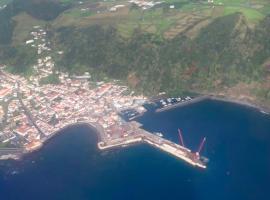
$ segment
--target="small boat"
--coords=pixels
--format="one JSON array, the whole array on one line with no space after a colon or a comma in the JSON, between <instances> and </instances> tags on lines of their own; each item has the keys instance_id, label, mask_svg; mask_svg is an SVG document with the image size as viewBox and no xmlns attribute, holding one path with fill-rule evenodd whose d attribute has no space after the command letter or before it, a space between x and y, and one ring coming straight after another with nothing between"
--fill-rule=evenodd
<instances>
[{"instance_id":1,"label":"small boat","mask_svg":"<svg viewBox=\"0 0 270 200\"><path fill-rule=\"evenodd\" d=\"M163 137L163 134L159 132L154 132L154 134L160 137Z\"/></svg>"},{"instance_id":2,"label":"small boat","mask_svg":"<svg viewBox=\"0 0 270 200\"><path fill-rule=\"evenodd\" d=\"M203 163L208 163L209 161L209 159L203 156L201 156L200 159Z\"/></svg>"},{"instance_id":3,"label":"small boat","mask_svg":"<svg viewBox=\"0 0 270 200\"><path fill-rule=\"evenodd\" d=\"M20 173L19 172L15 170L11 172L11 175L15 175Z\"/></svg>"},{"instance_id":4,"label":"small boat","mask_svg":"<svg viewBox=\"0 0 270 200\"><path fill-rule=\"evenodd\" d=\"M260 112L264 114L269 115L269 113L263 110L260 110Z\"/></svg>"}]
</instances>

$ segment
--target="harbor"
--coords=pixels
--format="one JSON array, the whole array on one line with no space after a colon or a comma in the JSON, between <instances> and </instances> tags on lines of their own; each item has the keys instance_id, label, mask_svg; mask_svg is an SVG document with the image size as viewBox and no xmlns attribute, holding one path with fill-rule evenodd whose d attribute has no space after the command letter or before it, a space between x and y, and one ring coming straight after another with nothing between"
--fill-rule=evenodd
<instances>
[{"instance_id":1,"label":"harbor","mask_svg":"<svg viewBox=\"0 0 270 200\"><path fill-rule=\"evenodd\" d=\"M193 153L182 144L177 144L162 137L162 133L151 133L141 128L141 124L132 120L144 115L148 110L146 105L154 103L143 96L136 96L132 93L127 93L127 87L119 85L113 82L109 83L100 82L94 83L95 87L90 88L88 80L67 79L63 73L60 78L61 84L52 86L42 85L38 87L23 78L1 71L1 82L5 87L2 100L9 103L8 106L10 110L4 114L8 117L5 124L0 131L1 137L7 148L14 147L24 150L18 155L17 151L10 153L5 151L1 157L3 159L13 158L12 155L19 159L25 153L39 150L47 141L62 130L77 124L86 124L96 129L99 141L98 146L100 150L106 150L118 147L123 147L131 145L144 143L156 148L186 162L191 165L202 168L206 168L206 163L198 153ZM160 100L161 104L156 104L155 112L173 108L177 106L201 100L203 98L197 98L193 99L187 95L186 97L170 98Z\"/></svg>"},{"instance_id":2,"label":"harbor","mask_svg":"<svg viewBox=\"0 0 270 200\"><path fill-rule=\"evenodd\" d=\"M160 112L165 111L176 108L177 107L184 106L199 102L201 101L209 98L209 96L205 95L204 95L197 97L193 98L188 96L184 98L179 98L181 97L176 98L172 98L160 99L158 102L158 109L157 107L156 112ZM156 102L153 103L157 104Z\"/></svg>"},{"instance_id":3,"label":"harbor","mask_svg":"<svg viewBox=\"0 0 270 200\"><path fill-rule=\"evenodd\" d=\"M133 132L125 136L119 138L102 141L101 140L98 144L98 148L101 150L109 150L114 148L125 147L132 145L139 144L147 144L171 155L177 158L182 160L187 163L193 166L205 169L207 167L206 164L206 159L200 156L199 152L194 153L189 149L183 146L183 144L181 145L177 144L173 142L163 138L155 134L153 134L141 128L141 124L137 122L133 121L128 123L130 128L129 132Z\"/></svg>"},{"instance_id":4,"label":"harbor","mask_svg":"<svg viewBox=\"0 0 270 200\"><path fill-rule=\"evenodd\" d=\"M269 165L256 165L256 163L267 163L269 156L268 145L270 122L269 116L243 106L237 106L224 102L204 101L184 109L179 107L177 112L170 111L157 113L153 112L145 115L143 119L137 119L143 126L142 128L157 137L155 133L162 133L164 138L181 145L176 129L180 128L183 134L185 146L196 152L200 139L206 136L207 140L206 147L201 151L200 156L207 156L210 160L206 169L196 167L166 151L149 144L145 141L139 141L121 145L102 150L98 149L97 144L107 138L112 143L119 134L118 138L127 141L135 136L135 130L130 130L130 136L124 136L127 132L115 131L113 135L110 131L104 132L105 139L97 138L102 135L85 124L75 124L59 131L54 138L49 139L40 150L16 162L12 161L6 168L5 175L2 182L4 199L9 199L6 194L18 194L15 199L27 199L27 195L23 191L31 192L37 190L35 197L43 193L44 189L51 191L51 196L45 196L49 199L60 184L67 191L71 191L62 198L68 199L70 194L84 186L83 196L87 191L89 199L93 198L93 194L101 194L98 199L107 199L111 196L118 197L129 197L130 191L134 191L134 200L145 196L149 199L160 199L160 196L172 199L178 199L191 197L193 189L201 188L198 194L206 199L220 199L225 200L228 196L228 190L237 190L237 186L246 185L250 188L253 187L257 190L243 190L240 195L257 195L256 191L267 191L267 175L269 171ZM246 130L246 123L252 119L251 130ZM253 139L256 135L267 137L261 140ZM254 131L257 126L262 128L260 132ZM252 148L252 159L247 152ZM267 197L267 193L262 192L260 197ZM6 177L10 180L9 184L5 184ZM78 193L75 192L74 199L78 198ZM189 112L191 116L187 117L185 111ZM21 183L30 187L20 187ZM183 192L179 192L179 188L184 188ZM238 199L234 196L230 195L231 199ZM230 188L223 188L224 183ZM111 134L110 139L106 134ZM92 184L96 187L88 187ZM55 179L56 175L61 178ZM46 179L50 181L48 185ZM220 110L216 111L217 106ZM2 165L8 162L4 161Z\"/></svg>"}]
</instances>

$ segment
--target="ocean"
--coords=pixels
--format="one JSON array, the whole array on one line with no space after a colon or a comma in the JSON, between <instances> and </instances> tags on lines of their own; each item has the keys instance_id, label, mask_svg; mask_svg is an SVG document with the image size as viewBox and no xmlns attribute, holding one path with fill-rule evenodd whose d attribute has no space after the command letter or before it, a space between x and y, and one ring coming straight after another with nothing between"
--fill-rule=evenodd
<instances>
[{"instance_id":1,"label":"ocean","mask_svg":"<svg viewBox=\"0 0 270 200\"><path fill-rule=\"evenodd\" d=\"M200 154L210 159L206 170L193 167L165 153L144 144L104 152L100 152L96 147L97 139L96 133L87 126L75 126L64 130L48 142L41 150L27 155L21 161L0 161L0 200L108 200L115 199L119 200L156 199L212 200L270 200L269 190L270 170L270 116L251 108L230 103L210 100L205 100L201 102L159 113L150 112L137 119L147 131L161 132L167 139L178 142L177 128L182 129L185 145L196 152L203 137L207 137L207 143Z\"/></svg>"}]
</instances>

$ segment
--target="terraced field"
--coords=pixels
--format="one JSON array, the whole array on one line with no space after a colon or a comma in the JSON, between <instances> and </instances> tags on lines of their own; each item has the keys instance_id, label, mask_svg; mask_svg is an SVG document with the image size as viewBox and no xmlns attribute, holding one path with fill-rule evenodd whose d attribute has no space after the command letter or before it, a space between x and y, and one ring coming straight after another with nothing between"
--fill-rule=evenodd
<instances>
[{"instance_id":1,"label":"terraced field","mask_svg":"<svg viewBox=\"0 0 270 200\"><path fill-rule=\"evenodd\" d=\"M192 37L197 33L199 29L206 25L213 19L220 16L231 14L237 12L242 12L251 24L263 19L268 14L270 14L270 4L265 0L216 0L213 4L183 0L165 0L165 3L147 10L133 8L131 4L126 1L106 1L95 3L86 0L85 3L78 5L62 14L53 24L55 27L68 26L72 25L80 27L94 24L115 25L123 37L128 37L133 33L134 29L139 28L147 32L154 33L164 36L166 38L172 38L181 33L189 35ZM109 9L116 5L125 5L125 7L112 12ZM173 9L168 8L172 5L174 5Z\"/></svg>"},{"instance_id":2,"label":"terraced field","mask_svg":"<svg viewBox=\"0 0 270 200\"><path fill-rule=\"evenodd\" d=\"M114 0L100 1L86 0L81 3L79 1L69 0L61 0L61 2L68 3L73 2L73 6L64 12L57 18L50 22L45 22L48 24L55 29L66 26L85 27L95 24L101 24L106 26L111 25L116 27L122 36L129 38L132 34L134 30L138 28L144 31L157 34L165 38L171 39L172 38L179 34L185 34L192 38L196 36L200 29L207 25L217 17L228 15L233 13L240 12L244 14L251 26L263 19L266 15L270 14L270 3L266 0L215 0L214 3L199 2L188 0L167 0L163 3L150 9L144 10L135 7L126 0ZM15 43L19 43L25 40L26 38L28 27L39 23L44 25L44 22L35 20L31 16L24 14L20 14L13 19L16 21L16 33L13 38ZM124 5L124 7L118 9L114 12L109 10L116 5ZM0 0L0 6L5 3L11 0ZM170 8L173 4L174 8Z\"/></svg>"}]
</instances>

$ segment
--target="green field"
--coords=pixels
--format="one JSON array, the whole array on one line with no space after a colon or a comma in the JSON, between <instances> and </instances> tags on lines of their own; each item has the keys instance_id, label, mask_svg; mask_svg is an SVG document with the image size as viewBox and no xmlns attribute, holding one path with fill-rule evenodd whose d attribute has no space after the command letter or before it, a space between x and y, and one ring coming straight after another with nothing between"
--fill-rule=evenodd
<instances>
[{"instance_id":1,"label":"green field","mask_svg":"<svg viewBox=\"0 0 270 200\"><path fill-rule=\"evenodd\" d=\"M231 14L236 12L240 12L244 14L248 19L253 20L260 20L264 18L265 16L264 14L255 9L246 8L242 7L234 7L226 6L224 10L224 14L226 15Z\"/></svg>"},{"instance_id":2,"label":"green field","mask_svg":"<svg viewBox=\"0 0 270 200\"><path fill-rule=\"evenodd\" d=\"M216 6L221 6L225 9L224 10L223 14L226 15L238 12L240 12L245 15L246 18L252 22L256 22L264 18L265 16L270 14L270 6L269 8L270 3L265 0L219 0L215 1L215 3Z\"/></svg>"},{"instance_id":3,"label":"green field","mask_svg":"<svg viewBox=\"0 0 270 200\"><path fill-rule=\"evenodd\" d=\"M186 14L189 18L192 15L199 15L203 18L211 17L213 19L218 17L240 12L245 16L250 23L256 23L261 20L267 15L270 14L270 3L266 0L215 0L213 5L206 2L201 2L182 0L165 0L165 3L156 7L144 11L140 9L130 9L130 5L125 1L121 0L117 1L99 1L85 0L86 4L78 5L62 14L53 24L57 27L73 25L80 27L95 24L115 25L123 36L128 37L131 35L134 29L139 28L148 32L162 35L176 26L179 30L181 29L182 19ZM81 9L90 2L100 2L99 4L100 8L107 10L107 11L99 13L99 8L97 10L83 11ZM123 4L127 6L127 8L111 13L108 10L113 6L118 4ZM190 23L188 22L183 25L183 29L192 25L192 23L197 23L193 21ZM169 5L174 5L175 9L169 9ZM71 0L61 0L66 2Z\"/></svg>"},{"instance_id":4,"label":"green field","mask_svg":"<svg viewBox=\"0 0 270 200\"><path fill-rule=\"evenodd\" d=\"M210 4L206 2L199 2L188 0L165 0L165 3L153 8L147 10L137 9L131 9L130 5L127 1L119 0L114 1L112 0L103 1L89 0L84 0L82 4L77 4L78 1L70 0L59 0L63 3L74 3L72 8L69 9L62 13L56 20L49 22L54 28L57 28L65 26L85 27L94 24L112 25L116 27L123 37L130 37L135 29L139 28L144 31L151 33L155 33L162 36L167 35L171 38L182 32L186 32L190 27L195 26L191 32L196 35L196 31L204 25L205 21L200 24L199 21L210 17L209 22L217 17L224 16L235 13L240 12L246 17L248 22L253 24L258 22L264 18L265 16L270 14L270 2L267 0L214 0L214 4ZM14 18L17 23L16 29L16 33L13 37L15 43L20 43L26 39L28 29L32 26L38 24L43 24L42 21L37 20L25 14L20 14ZM127 6L114 12L110 12L109 9L117 4L123 4ZM12 0L0 0L0 5L3 5ZM95 8L90 7L94 2L98 2L98 6ZM169 9L169 5L174 5L175 9ZM200 16L200 19L196 19L196 16Z\"/></svg>"}]
</instances>

